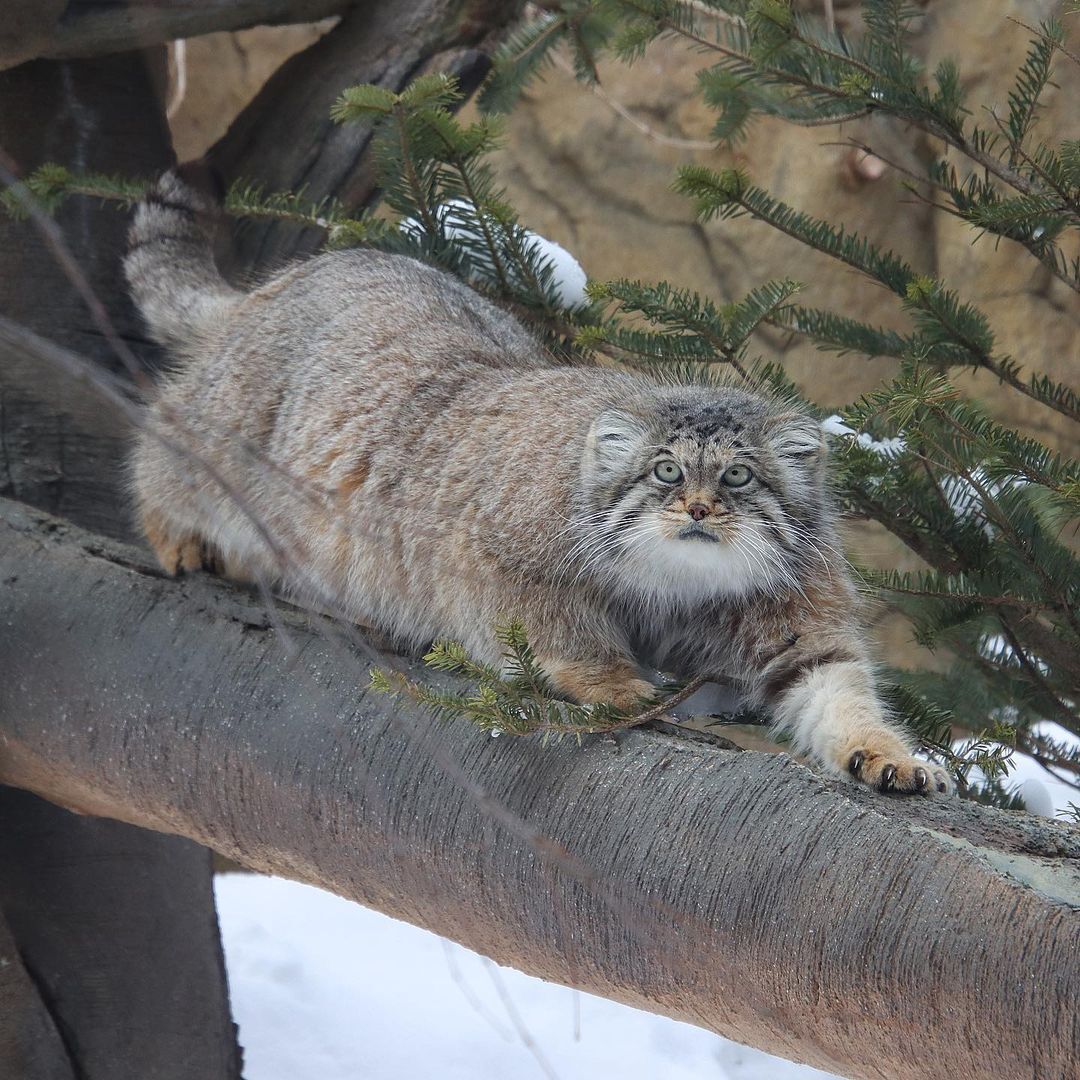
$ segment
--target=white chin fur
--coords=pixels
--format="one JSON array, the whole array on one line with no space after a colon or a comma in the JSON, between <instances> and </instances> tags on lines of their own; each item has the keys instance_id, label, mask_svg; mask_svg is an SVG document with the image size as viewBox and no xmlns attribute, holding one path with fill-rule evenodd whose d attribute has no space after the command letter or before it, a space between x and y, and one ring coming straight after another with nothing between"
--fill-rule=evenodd
<instances>
[{"instance_id":1,"label":"white chin fur","mask_svg":"<svg viewBox=\"0 0 1080 1080\"><path fill-rule=\"evenodd\" d=\"M738 597L755 590L773 592L788 585L783 569L768 559L767 555L747 552L747 539L742 540L742 550L725 541L669 539L658 535L654 540L637 547L619 561L624 584L634 592L645 595L650 602L673 605L704 600L720 596ZM762 539L754 547L765 546Z\"/></svg>"}]
</instances>

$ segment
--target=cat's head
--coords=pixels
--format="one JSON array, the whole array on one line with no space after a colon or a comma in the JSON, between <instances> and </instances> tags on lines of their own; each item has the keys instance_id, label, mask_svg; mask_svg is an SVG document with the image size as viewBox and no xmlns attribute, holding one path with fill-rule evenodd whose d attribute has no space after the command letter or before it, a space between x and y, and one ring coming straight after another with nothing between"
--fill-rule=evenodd
<instances>
[{"instance_id":1,"label":"cat's head","mask_svg":"<svg viewBox=\"0 0 1080 1080\"><path fill-rule=\"evenodd\" d=\"M813 556L828 515L824 484L825 444L817 421L795 409L734 387L665 387L606 409L594 420L587 439L582 470L587 531L603 544L604 564L629 589L675 601L795 586L797 567Z\"/></svg>"}]
</instances>

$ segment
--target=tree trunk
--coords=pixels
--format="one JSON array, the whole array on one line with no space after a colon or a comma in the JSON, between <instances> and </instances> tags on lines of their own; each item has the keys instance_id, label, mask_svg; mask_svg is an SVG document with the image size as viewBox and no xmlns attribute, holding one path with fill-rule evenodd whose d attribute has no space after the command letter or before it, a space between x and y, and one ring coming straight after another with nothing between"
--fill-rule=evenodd
<instances>
[{"instance_id":1,"label":"tree trunk","mask_svg":"<svg viewBox=\"0 0 1080 1080\"><path fill-rule=\"evenodd\" d=\"M0 908L9 932L0 947L14 954L19 967L0 971L0 1077L96 1080L232 1080L240 1073L212 898L209 854L185 840L73 815L21 793L4 789L0 793ZM0 492L64 514L109 535L130 535L130 515L123 493L123 462L128 429L124 411L87 392L86 373L108 378L128 370L113 344L125 350L136 371L151 369L157 358L121 285L120 261L128 215L75 199L62 208L46 244L37 225L0 214L0 313L0 341ZM161 51L82 61L37 61L0 74L0 165L24 173L47 160L82 169L152 176L173 163L160 97L164 55ZM86 356L75 375L48 362L59 342Z\"/></svg>"},{"instance_id":2,"label":"tree trunk","mask_svg":"<svg viewBox=\"0 0 1080 1080\"><path fill-rule=\"evenodd\" d=\"M160 173L174 162L160 99L165 57L160 51L81 61L36 61L0 75L0 162L24 175L51 161L71 168L139 176ZM132 536L121 475L126 431L113 410L103 409L99 399L36 358L24 332L18 341L10 332L0 339L0 494L26 501L113 536ZM104 372L125 372L124 364L58 258L33 221L16 221L0 210L0 314L89 359ZM159 351L147 339L122 282L121 260L130 215L87 199L72 199L56 215L55 224L84 289L96 296L109 327L139 366L149 371L158 362Z\"/></svg>"},{"instance_id":3,"label":"tree trunk","mask_svg":"<svg viewBox=\"0 0 1080 1080\"><path fill-rule=\"evenodd\" d=\"M422 72L436 70L456 74L464 94L472 94L490 68L489 52L499 32L519 13L522 3L487 0L429 0L407 4L384 0L352 10L332 31L282 65L207 154L207 160L224 180L249 182L269 191L303 191L306 200L335 199L353 211L370 203L377 192L370 151L371 127L360 123L338 124L330 119L331 108L346 88L362 83L373 83L397 93ZM281 222L245 222L235 227L221 262L228 275L243 279L294 257L314 253L324 241L324 233Z\"/></svg>"},{"instance_id":4,"label":"tree trunk","mask_svg":"<svg viewBox=\"0 0 1080 1080\"><path fill-rule=\"evenodd\" d=\"M119 822L73 814L22 791L0 787L0 905L18 945L18 953L67 1049L66 1063L81 1080L239 1080L240 1060L230 1013L212 891L211 853L188 840L157 834ZM22 1080L21 1071L2 1074Z\"/></svg>"},{"instance_id":5,"label":"tree trunk","mask_svg":"<svg viewBox=\"0 0 1080 1080\"><path fill-rule=\"evenodd\" d=\"M7 1067L7 1075L22 1080L75 1080L76 1074L53 1019L38 990L25 967L14 939L4 919L0 913L0 1062Z\"/></svg>"},{"instance_id":6,"label":"tree trunk","mask_svg":"<svg viewBox=\"0 0 1080 1080\"><path fill-rule=\"evenodd\" d=\"M1080 1054L1080 833L1062 824L952 800L882 796L817 774L784 756L736 752L671 728L629 731L619 742L489 738L464 722L440 725L366 688L370 653L311 627L312 617L285 608L271 618L252 595L201 574L174 582L147 568L139 552L88 535L37 511L7 503L0 517L0 779L65 805L198 840L251 867L307 881L442 934L525 971L697 1024L762 1049L855 1077L1074 1077Z\"/></svg>"}]
</instances>

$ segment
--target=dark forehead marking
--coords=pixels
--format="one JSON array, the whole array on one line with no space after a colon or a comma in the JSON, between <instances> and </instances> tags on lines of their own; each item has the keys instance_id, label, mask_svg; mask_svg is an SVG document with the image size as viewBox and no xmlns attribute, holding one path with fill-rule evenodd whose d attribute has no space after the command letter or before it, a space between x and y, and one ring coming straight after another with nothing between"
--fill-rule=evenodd
<instances>
[{"instance_id":1,"label":"dark forehead marking","mask_svg":"<svg viewBox=\"0 0 1080 1080\"><path fill-rule=\"evenodd\" d=\"M745 430L745 423L729 406L719 403L705 403L690 405L672 402L668 406L668 414L672 429L675 433L692 435L703 440L714 436L720 432L737 433Z\"/></svg>"}]
</instances>

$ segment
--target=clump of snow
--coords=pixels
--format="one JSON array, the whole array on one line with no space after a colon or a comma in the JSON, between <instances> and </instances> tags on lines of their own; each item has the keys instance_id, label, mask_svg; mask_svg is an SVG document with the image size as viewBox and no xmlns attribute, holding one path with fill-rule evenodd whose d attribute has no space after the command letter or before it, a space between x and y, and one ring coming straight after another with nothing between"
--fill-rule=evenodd
<instances>
[{"instance_id":1,"label":"clump of snow","mask_svg":"<svg viewBox=\"0 0 1080 1080\"><path fill-rule=\"evenodd\" d=\"M990 660L1004 661L1006 665L1014 664L1019 667L1020 661L1013 647L1003 635L993 634L986 634L979 640L978 651L983 657ZM1049 666L1041 658L1029 654L1025 654L1037 670L1044 675L1049 674ZM1064 732L1067 737L1072 738L1069 732Z\"/></svg>"},{"instance_id":2,"label":"clump of snow","mask_svg":"<svg viewBox=\"0 0 1080 1080\"><path fill-rule=\"evenodd\" d=\"M853 435L857 434L856 430L847 425L839 414L834 414L821 421L821 430L827 434L840 435Z\"/></svg>"},{"instance_id":3,"label":"clump of snow","mask_svg":"<svg viewBox=\"0 0 1080 1080\"><path fill-rule=\"evenodd\" d=\"M587 302L586 291L587 275L574 256L560 245L531 230L522 228L526 250L535 258L552 266L552 285L559 302L567 308ZM464 223L469 219L464 215L472 211L471 204L462 199L451 199L437 208L436 213L444 234L449 239L475 239L475 230ZM406 218L398 226L403 232L419 235L423 229L416 218ZM492 263L486 262L486 269L493 270Z\"/></svg>"},{"instance_id":4,"label":"clump of snow","mask_svg":"<svg viewBox=\"0 0 1080 1080\"><path fill-rule=\"evenodd\" d=\"M1069 810L1070 805L1080 804L1080 793L1069 780L1070 774L1059 775L1045 768L1029 755L1017 750L1011 755L1009 772L1003 783L1006 790L1020 794L1029 812L1052 818L1060 817ZM1080 738L1053 721L1041 721L1032 725L1031 734L1037 738L1042 737L1071 749L1080 749ZM969 779L972 783L982 783L986 778L980 769L972 769ZM998 718L1007 723L1015 723L1015 715L1010 716L1005 709Z\"/></svg>"},{"instance_id":5,"label":"clump of snow","mask_svg":"<svg viewBox=\"0 0 1080 1080\"><path fill-rule=\"evenodd\" d=\"M559 302L568 308L585 303L588 299L585 290L588 276L572 254L556 242L550 240L530 230L525 230L528 236L527 249L542 261L551 262L553 269L553 283Z\"/></svg>"},{"instance_id":6,"label":"clump of snow","mask_svg":"<svg viewBox=\"0 0 1080 1080\"><path fill-rule=\"evenodd\" d=\"M1029 811L1049 817L1056 817L1068 810L1070 804L1080 804L1080 793L1066 778L1072 774L1058 775L1046 769L1027 754L1017 753L1011 758L1013 766L1007 783L1016 785ZM1031 734L1037 738L1042 737L1074 750L1080 749L1080 738L1053 721L1041 721L1031 726Z\"/></svg>"},{"instance_id":7,"label":"clump of snow","mask_svg":"<svg viewBox=\"0 0 1080 1080\"><path fill-rule=\"evenodd\" d=\"M215 888L233 1008L243 1048L245 1080L394 1080L430 1078L441 1080L606 1080L828 1080L830 1075L729 1042L701 1029L558 986L501 967L441 938L306 885L248 874L218 875Z\"/></svg>"},{"instance_id":8,"label":"clump of snow","mask_svg":"<svg viewBox=\"0 0 1080 1080\"><path fill-rule=\"evenodd\" d=\"M898 457L906 448L906 441L901 437L892 437L881 440L875 438L867 432L859 432L845 423L841 416L834 414L824 419L821 423L821 430L827 434L854 437L856 442L862 447L887 458Z\"/></svg>"},{"instance_id":9,"label":"clump of snow","mask_svg":"<svg viewBox=\"0 0 1080 1080\"><path fill-rule=\"evenodd\" d=\"M1029 812L1047 817L1056 817L1054 799L1045 782L1042 778L1035 776L1029 776L1020 780L1017 789L1024 802L1025 806Z\"/></svg>"}]
</instances>

